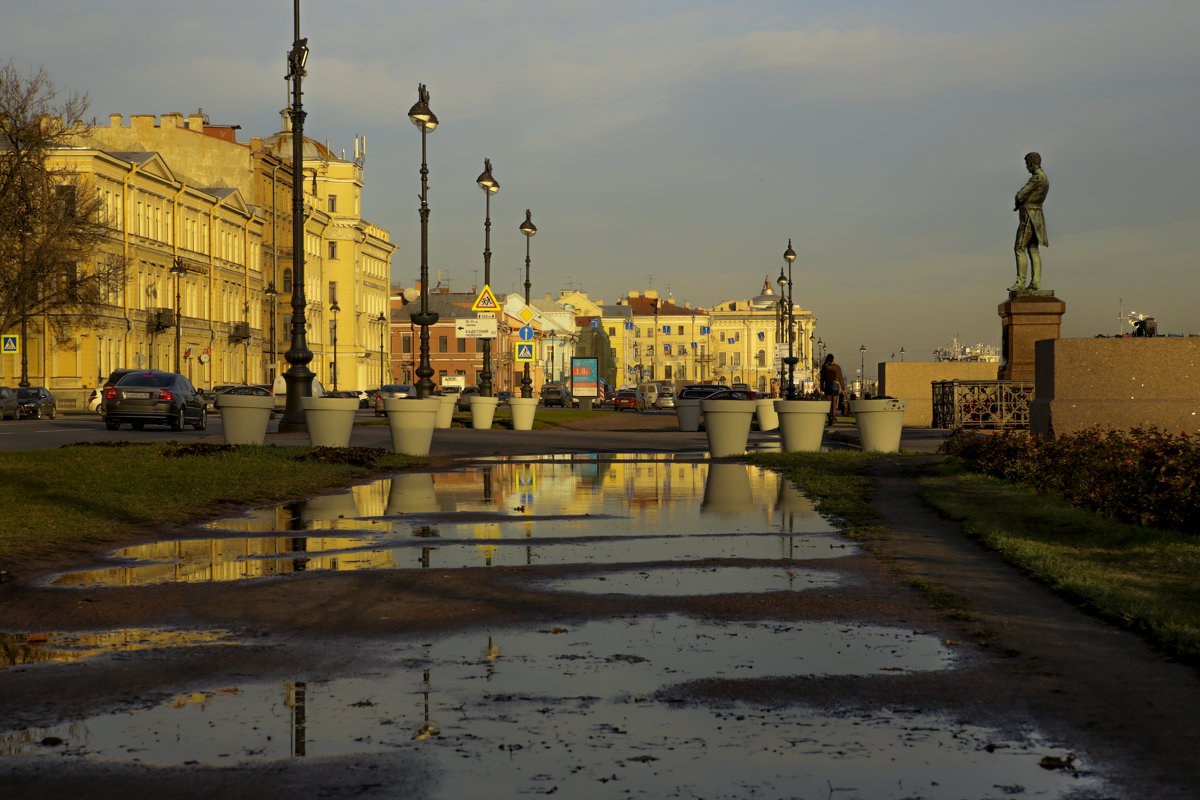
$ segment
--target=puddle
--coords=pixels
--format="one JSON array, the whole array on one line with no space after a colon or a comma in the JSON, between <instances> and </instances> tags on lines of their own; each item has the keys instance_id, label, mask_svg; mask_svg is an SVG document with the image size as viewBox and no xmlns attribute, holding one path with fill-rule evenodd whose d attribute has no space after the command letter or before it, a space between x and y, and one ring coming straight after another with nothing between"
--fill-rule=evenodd
<instances>
[{"instance_id":1,"label":"puddle","mask_svg":"<svg viewBox=\"0 0 1200 800\"><path fill-rule=\"evenodd\" d=\"M121 628L102 632L67 633L55 632L26 634L0 633L0 668L37 663L71 663L108 653L221 644L235 644L234 634L229 631L219 630L196 631L134 628Z\"/></svg>"},{"instance_id":2,"label":"puddle","mask_svg":"<svg viewBox=\"0 0 1200 800\"><path fill-rule=\"evenodd\" d=\"M710 567L643 569L536 582L532 586L542 590L597 594L609 594L655 596L694 596L737 593L808 590L838 586L842 581L838 574L813 570L782 567L743 567L721 566Z\"/></svg>"},{"instance_id":3,"label":"puddle","mask_svg":"<svg viewBox=\"0 0 1200 800\"><path fill-rule=\"evenodd\" d=\"M390 666L369 677L227 687L187 694L152 709L90 718L55 727L0 735L0 756L43 754L46 737L62 739L62 757L160 764L187 762L221 765L295 758L400 753L430 763L438 777L423 795L442 798L562 793L567 797L626 794L655 797L804 796L808 797L945 798L1051 796L1100 787L1098 779L1047 771L1038 765L1043 756L1068 756L1032 731L1015 738L926 712L893 708L831 715L801 704L764 708L746 704L711 710L670 701L671 685L702 678L764 678L775 675L872 675L884 681L898 673L950 669L953 657L935 636L879 626L826 623L779 624L715 623L671 616L594 622L575 627L460 634L395 648Z\"/></svg>"},{"instance_id":4,"label":"puddle","mask_svg":"<svg viewBox=\"0 0 1200 800\"><path fill-rule=\"evenodd\" d=\"M539 565L596 564L707 559L800 559L840 557L856 553L815 510L812 503L778 474L749 465L622 457L611 459L574 456L476 467L445 473L406 473L303 502L262 507L244 516L206 523L203 529L224 534L221 538L160 541L113 552L122 565L60 575L51 582L62 587L147 585L152 583L234 581L285 575L297 572ZM276 533L272 536L233 536L237 533Z\"/></svg>"}]
</instances>

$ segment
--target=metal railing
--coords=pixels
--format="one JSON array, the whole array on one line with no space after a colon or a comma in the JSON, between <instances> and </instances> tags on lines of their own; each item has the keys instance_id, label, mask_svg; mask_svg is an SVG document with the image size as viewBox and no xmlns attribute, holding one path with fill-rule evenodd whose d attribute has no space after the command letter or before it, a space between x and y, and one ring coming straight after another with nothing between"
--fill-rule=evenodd
<instances>
[{"instance_id":1,"label":"metal railing","mask_svg":"<svg viewBox=\"0 0 1200 800\"><path fill-rule=\"evenodd\" d=\"M932 427L937 428L967 428L1016 429L1029 427L1029 409L1034 396L1033 382L1007 381L969 381L953 380L932 382Z\"/></svg>"}]
</instances>

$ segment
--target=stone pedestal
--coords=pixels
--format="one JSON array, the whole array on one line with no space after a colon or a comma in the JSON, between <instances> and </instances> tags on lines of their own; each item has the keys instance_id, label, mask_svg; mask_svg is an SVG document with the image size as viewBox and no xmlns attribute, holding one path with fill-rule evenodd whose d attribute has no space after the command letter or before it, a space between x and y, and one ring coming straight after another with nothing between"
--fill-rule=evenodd
<instances>
[{"instance_id":1,"label":"stone pedestal","mask_svg":"<svg viewBox=\"0 0 1200 800\"><path fill-rule=\"evenodd\" d=\"M999 305L998 312L1002 321L1002 359L998 379L1033 382L1035 378L1035 343L1039 341L1059 339L1061 319L1065 311L1065 303L1053 296L1053 292L1048 290L1026 291L1010 292L1009 300Z\"/></svg>"}]
</instances>

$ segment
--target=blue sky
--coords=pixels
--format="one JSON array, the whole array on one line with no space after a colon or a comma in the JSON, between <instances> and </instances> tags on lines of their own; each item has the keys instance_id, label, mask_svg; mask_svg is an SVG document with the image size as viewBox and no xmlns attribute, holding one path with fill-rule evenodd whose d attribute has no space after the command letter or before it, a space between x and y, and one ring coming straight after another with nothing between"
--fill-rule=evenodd
<instances>
[{"instance_id":1,"label":"blue sky","mask_svg":"<svg viewBox=\"0 0 1200 800\"><path fill-rule=\"evenodd\" d=\"M819 318L817 331L847 365L864 344L868 366L904 348L912 361L949 342L1000 344L998 307L1014 277L1012 197L1025 180L1023 153L1038 150L1051 182L1043 285L1066 302L1065 337L1117 333L1120 311L1152 314L1163 332L1200 333L1200 163L1195 143L1200 137L1200 4L1193 2L767 2L504 1L427 3L301 0L301 28L311 50L305 87L306 134L352 154L355 134L368 137L366 217L391 230L394 280L412 286L418 271L420 135L405 117L423 81L442 125L429 137L432 269L459 290L482 282L484 197L473 181L489 156L502 191L492 199L493 286L499 292L521 289L525 241L517 229L528 207L540 231L532 242L534 295L575 287L611 303L631 289L653 288L695 306L751 297L778 276L789 237L799 256L793 268L797 301ZM115 0L103 3L1 1L0 57L22 68L44 66L59 87L89 94L91 114L191 112L202 107L213 123L242 125L243 139L276 131L286 102L285 61L293 36L291 1L215 0L202 4Z\"/></svg>"}]
</instances>

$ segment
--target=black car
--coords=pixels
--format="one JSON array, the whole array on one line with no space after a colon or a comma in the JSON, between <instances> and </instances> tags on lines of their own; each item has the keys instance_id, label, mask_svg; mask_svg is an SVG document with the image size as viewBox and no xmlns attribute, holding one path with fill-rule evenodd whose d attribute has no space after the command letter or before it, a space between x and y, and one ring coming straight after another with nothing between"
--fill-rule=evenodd
<instances>
[{"instance_id":1,"label":"black car","mask_svg":"<svg viewBox=\"0 0 1200 800\"><path fill-rule=\"evenodd\" d=\"M546 407L556 406L564 408L573 402L570 391L557 384L545 384L541 390L540 397L542 404Z\"/></svg>"},{"instance_id":2,"label":"black car","mask_svg":"<svg viewBox=\"0 0 1200 800\"><path fill-rule=\"evenodd\" d=\"M729 386L714 384L696 384L684 387L678 396L679 399L702 399L710 396L719 391L730 390Z\"/></svg>"},{"instance_id":3,"label":"black car","mask_svg":"<svg viewBox=\"0 0 1200 800\"><path fill-rule=\"evenodd\" d=\"M190 423L196 430L206 430L208 411L204 397L186 377L177 373L155 370L138 370L122 376L117 383L106 391L104 402L106 428L116 431L122 423L128 423L136 430L142 429L146 423L167 425L177 432Z\"/></svg>"},{"instance_id":4,"label":"black car","mask_svg":"<svg viewBox=\"0 0 1200 800\"><path fill-rule=\"evenodd\" d=\"M0 386L0 419L19 419L20 409L17 397L16 391L8 387Z\"/></svg>"},{"instance_id":5,"label":"black car","mask_svg":"<svg viewBox=\"0 0 1200 800\"><path fill-rule=\"evenodd\" d=\"M20 410L18 415L23 418L28 417L53 419L56 415L56 399L45 387L27 387L25 388L18 388L16 393Z\"/></svg>"},{"instance_id":6,"label":"black car","mask_svg":"<svg viewBox=\"0 0 1200 800\"><path fill-rule=\"evenodd\" d=\"M470 411L470 396L479 396L479 390L477 386L466 386L460 393L456 401L456 407L458 411Z\"/></svg>"}]
</instances>

